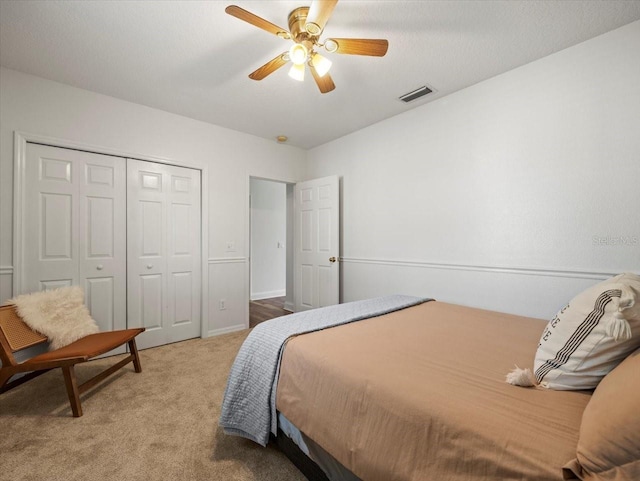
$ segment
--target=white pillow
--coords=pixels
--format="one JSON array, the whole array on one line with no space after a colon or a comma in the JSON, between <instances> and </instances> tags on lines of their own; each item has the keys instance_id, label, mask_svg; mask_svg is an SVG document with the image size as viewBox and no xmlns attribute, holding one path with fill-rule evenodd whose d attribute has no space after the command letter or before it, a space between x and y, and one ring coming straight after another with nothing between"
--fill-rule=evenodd
<instances>
[{"instance_id":1,"label":"white pillow","mask_svg":"<svg viewBox=\"0 0 640 481\"><path fill-rule=\"evenodd\" d=\"M536 382L544 387L559 390L571 390L592 389L597 386L601 379L640 345L640 276L629 273L624 273L602 282L580 293L550 321L542 334L534 362L534 374Z\"/></svg>"},{"instance_id":2,"label":"white pillow","mask_svg":"<svg viewBox=\"0 0 640 481\"><path fill-rule=\"evenodd\" d=\"M73 286L21 295L8 301L16 306L16 310L25 323L33 330L47 337L50 342L50 349L54 350L67 345L85 336L99 332L97 324L90 316L89 310L84 304L84 297L83 290L78 286Z\"/></svg>"}]
</instances>

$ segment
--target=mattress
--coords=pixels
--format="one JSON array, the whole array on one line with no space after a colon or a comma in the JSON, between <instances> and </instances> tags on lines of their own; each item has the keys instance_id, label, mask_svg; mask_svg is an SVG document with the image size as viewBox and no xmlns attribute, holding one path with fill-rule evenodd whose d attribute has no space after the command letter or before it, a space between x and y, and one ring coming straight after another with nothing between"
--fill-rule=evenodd
<instances>
[{"instance_id":1,"label":"mattress","mask_svg":"<svg viewBox=\"0 0 640 481\"><path fill-rule=\"evenodd\" d=\"M314 441L304 434L281 413L278 413L278 425L282 435L287 436L297 446L299 450L319 467L331 481L362 481L341 464Z\"/></svg>"},{"instance_id":2,"label":"mattress","mask_svg":"<svg viewBox=\"0 0 640 481\"><path fill-rule=\"evenodd\" d=\"M562 466L575 455L582 412L590 398L590 392L551 391L540 388L520 388L504 383L505 374L517 364L522 367L531 366L545 321L438 302L430 302L378 317L295 337L288 341L283 355L276 400L277 409L304 434L359 478L368 480L436 480L448 481L489 479L562 480Z\"/></svg>"}]
</instances>

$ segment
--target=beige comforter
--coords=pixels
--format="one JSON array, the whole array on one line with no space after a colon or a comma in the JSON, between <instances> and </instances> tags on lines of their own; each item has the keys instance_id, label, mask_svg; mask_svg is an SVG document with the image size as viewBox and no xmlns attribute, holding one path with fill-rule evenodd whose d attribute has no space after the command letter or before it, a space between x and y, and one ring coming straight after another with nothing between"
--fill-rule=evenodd
<instances>
[{"instance_id":1,"label":"beige comforter","mask_svg":"<svg viewBox=\"0 0 640 481\"><path fill-rule=\"evenodd\" d=\"M368 481L413 480L432 481L496 479L529 480L562 479L561 466L574 457L582 413L591 393L550 391L539 388L520 388L504 383L505 374L516 365L530 367L545 321L436 302L429 302L390 314L296 337L288 341L283 357L277 395L277 408L304 433L315 441L361 479Z\"/></svg>"}]
</instances>

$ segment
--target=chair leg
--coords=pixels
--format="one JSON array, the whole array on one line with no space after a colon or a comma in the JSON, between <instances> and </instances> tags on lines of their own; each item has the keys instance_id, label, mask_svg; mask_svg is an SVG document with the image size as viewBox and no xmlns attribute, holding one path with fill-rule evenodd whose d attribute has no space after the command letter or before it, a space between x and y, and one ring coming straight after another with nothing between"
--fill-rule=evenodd
<instances>
[{"instance_id":1,"label":"chair leg","mask_svg":"<svg viewBox=\"0 0 640 481\"><path fill-rule=\"evenodd\" d=\"M139 355L136 344L135 339L133 339L128 342L130 352L133 356L133 362L135 370L136 373L140 373L142 371L141 366Z\"/></svg>"},{"instance_id":2,"label":"chair leg","mask_svg":"<svg viewBox=\"0 0 640 481\"><path fill-rule=\"evenodd\" d=\"M3 371L4 370L0 370L0 389L4 387L8 382L11 378L13 375L13 373L10 373L7 368L7 370Z\"/></svg>"},{"instance_id":3,"label":"chair leg","mask_svg":"<svg viewBox=\"0 0 640 481\"><path fill-rule=\"evenodd\" d=\"M62 367L63 372L68 396L71 406L74 417L82 417L82 410L77 382L75 374L74 365Z\"/></svg>"}]
</instances>

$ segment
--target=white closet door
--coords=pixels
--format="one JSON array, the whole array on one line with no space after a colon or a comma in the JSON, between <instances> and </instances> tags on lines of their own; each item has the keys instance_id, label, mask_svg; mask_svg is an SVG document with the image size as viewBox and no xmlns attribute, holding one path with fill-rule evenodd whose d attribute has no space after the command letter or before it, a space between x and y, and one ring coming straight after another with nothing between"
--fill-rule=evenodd
<instances>
[{"instance_id":1,"label":"white closet door","mask_svg":"<svg viewBox=\"0 0 640 481\"><path fill-rule=\"evenodd\" d=\"M138 344L141 349L201 336L200 295L201 290L200 237L200 171L155 163L128 159L128 201L127 205L128 241L128 327L146 327L146 332L139 336Z\"/></svg>"},{"instance_id":2,"label":"white closet door","mask_svg":"<svg viewBox=\"0 0 640 481\"><path fill-rule=\"evenodd\" d=\"M28 143L27 149L25 175L28 189L25 193L25 213L24 260L22 292L31 292L72 285L81 285L85 291L85 302L102 331L126 328L126 160L122 158Z\"/></svg>"}]
</instances>

